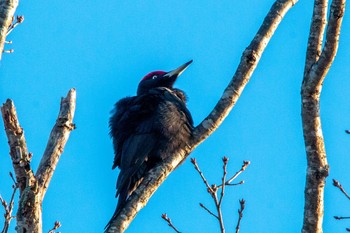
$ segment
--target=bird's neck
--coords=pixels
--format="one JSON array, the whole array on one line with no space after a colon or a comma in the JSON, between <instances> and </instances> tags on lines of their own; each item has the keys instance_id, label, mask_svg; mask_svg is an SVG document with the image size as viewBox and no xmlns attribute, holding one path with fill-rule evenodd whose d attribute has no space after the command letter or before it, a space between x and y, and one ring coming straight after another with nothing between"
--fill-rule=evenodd
<instances>
[{"instance_id":1,"label":"bird's neck","mask_svg":"<svg viewBox=\"0 0 350 233\"><path fill-rule=\"evenodd\" d=\"M137 94L137 96L140 96L150 94L155 94L159 93L159 91L163 92L164 91L168 92L174 95L178 98L183 102L186 103L187 99L187 97L185 93L181 90L176 88L158 87L150 89L148 91L142 92Z\"/></svg>"}]
</instances>

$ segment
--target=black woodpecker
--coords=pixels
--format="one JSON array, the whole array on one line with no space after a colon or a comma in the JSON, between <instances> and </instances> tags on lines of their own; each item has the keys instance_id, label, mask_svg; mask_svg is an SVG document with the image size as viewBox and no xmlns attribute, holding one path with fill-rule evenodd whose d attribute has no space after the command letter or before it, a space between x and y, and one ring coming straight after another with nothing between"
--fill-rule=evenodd
<instances>
[{"instance_id":1,"label":"black woodpecker","mask_svg":"<svg viewBox=\"0 0 350 233\"><path fill-rule=\"evenodd\" d=\"M192 60L169 72L155 71L148 74L139 82L136 96L128 97L119 100L116 104L109 122L110 128L110 134L113 140L114 150L115 155L112 169L118 167L120 171L117 181L116 188L116 197L119 197L116 210L109 224L116 217L128 198L142 181L145 176L155 165L173 154L177 149L182 147L187 144L191 136L193 129L193 121L190 113L186 106L186 97L184 92L172 87L178 77L192 62Z\"/></svg>"}]
</instances>

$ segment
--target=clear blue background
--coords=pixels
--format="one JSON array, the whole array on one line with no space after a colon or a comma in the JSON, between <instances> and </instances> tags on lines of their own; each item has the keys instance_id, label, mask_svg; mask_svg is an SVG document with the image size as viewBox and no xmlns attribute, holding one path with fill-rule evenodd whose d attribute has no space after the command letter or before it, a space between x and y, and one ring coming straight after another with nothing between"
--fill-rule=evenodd
<instances>
[{"instance_id":1,"label":"clear blue background","mask_svg":"<svg viewBox=\"0 0 350 233\"><path fill-rule=\"evenodd\" d=\"M101 232L114 211L116 203L115 194L115 182L119 171L111 171L113 156L112 144L108 134L108 119L113 105L118 99L135 94L139 79L152 70L171 70L191 59L193 63L175 85L187 92L189 99L188 106L197 125L211 111L234 73L242 53L254 36L274 1L247 0L243 1L175 1L171 0L153 1L93 1L89 0L53 1L38 0L34 1L21 1L16 13L25 15L25 21L8 38L14 43L5 47L16 51L12 55L4 54L0 66L0 102L5 102L7 98L14 99L21 125L24 129L29 151L34 153L32 167L36 169L46 145L47 139L58 113L60 99L73 87L77 89L76 130L72 132L56 170L43 204L43 225L45 233L52 227L55 220L62 221L61 232ZM210 183L219 183L222 172L222 156L230 157L228 170L231 175L240 168L243 160L251 160L251 165L237 181L245 180L245 185L227 188L223 208L227 232L233 232L238 218L239 198L246 198L246 208L241 225L241 232L300 232L303 218L303 203L306 163L300 113L300 93L308 34L313 5L312 1L300 1L289 12L274 35L262 57L260 63L234 109L218 130L189 156L195 157ZM345 227L350 227L350 221L335 221L332 215L350 215L350 203L331 183L331 178L338 178L350 192L349 167L350 136L345 134L343 130L350 128L350 15L346 12L342 29L338 54L325 81L321 98L321 114L328 158L331 169L325 192L324 232L344 232ZM162 213L167 213L182 232L220 232L216 220L197 205L200 201L213 210L212 202L192 164L187 160L182 166L172 173L131 225L127 232L133 233L173 232L160 217ZM11 181L8 175L12 168L5 132L0 130L0 192L8 201L11 191Z\"/></svg>"}]
</instances>

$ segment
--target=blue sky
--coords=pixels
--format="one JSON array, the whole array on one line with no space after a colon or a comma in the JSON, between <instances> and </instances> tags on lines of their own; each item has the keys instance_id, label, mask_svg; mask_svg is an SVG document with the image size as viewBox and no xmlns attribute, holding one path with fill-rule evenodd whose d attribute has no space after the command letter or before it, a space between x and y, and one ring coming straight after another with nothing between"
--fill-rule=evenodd
<instances>
[{"instance_id":1,"label":"blue sky","mask_svg":"<svg viewBox=\"0 0 350 233\"><path fill-rule=\"evenodd\" d=\"M0 102L4 103L8 97L14 100L21 124L24 129L28 147L33 156L32 166L36 169L57 116L60 99L73 87L77 88L76 130L72 132L56 170L43 204L43 224L45 233L52 227L55 220L62 221L61 232L101 232L114 210L117 201L114 197L118 171L112 171L113 153L111 140L108 135L108 119L114 103L121 98L135 94L139 79L152 70L171 70L193 58L193 63L181 76L176 85L187 93L189 100L188 106L197 125L211 111L234 73L243 51L248 45L260 26L273 1L248 0L244 1L170 1L90 1L39 1L21 1L16 13L25 15L25 21L8 37L14 43L5 47L16 51L12 55L4 54L0 66ZM274 35L262 57L260 63L234 109L218 130L194 151L189 157L195 157L210 183L220 182L223 155L230 158L228 169L230 175L239 169L243 160L250 160L251 164L240 178L245 180L245 185L227 188L223 209L227 232L233 232L238 217L239 199L246 198L246 208L241 226L241 232L299 232L302 226L306 162L300 115L300 88L303 72L308 33L312 11L312 1L300 1L289 12ZM341 34L339 51L324 84L321 99L321 114L328 158L331 169L325 192L324 232L343 232L345 227L350 227L350 222L333 220L332 215L350 215L350 202L331 185L331 178L337 178L350 192L349 169L350 137L343 132L350 127L350 107L349 102L350 78L350 17L346 11ZM182 232L219 232L219 227L216 221L198 206L199 201L214 210L212 202L192 164L187 160L182 166L172 173L131 225L127 233L173 232L160 217L165 211ZM8 199L11 192L11 181L7 174L12 170L5 131L0 130L0 193Z\"/></svg>"}]
</instances>

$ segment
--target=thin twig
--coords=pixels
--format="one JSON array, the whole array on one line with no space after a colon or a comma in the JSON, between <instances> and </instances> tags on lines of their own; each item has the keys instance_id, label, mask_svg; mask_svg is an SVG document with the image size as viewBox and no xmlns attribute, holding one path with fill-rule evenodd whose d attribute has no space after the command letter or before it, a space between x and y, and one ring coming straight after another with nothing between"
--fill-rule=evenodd
<instances>
[{"instance_id":1,"label":"thin twig","mask_svg":"<svg viewBox=\"0 0 350 233\"><path fill-rule=\"evenodd\" d=\"M2 233L7 233L12 219L16 217L11 215L13 214L12 213L14 204L14 200L15 194L18 188L18 185L14 179L13 175L10 171L10 176L14 183L12 186L13 190L9 205L0 195L0 201L5 211L4 218L5 216L5 221L3 229L1 232Z\"/></svg>"},{"instance_id":2,"label":"thin twig","mask_svg":"<svg viewBox=\"0 0 350 233\"><path fill-rule=\"evenodd\" d=\"M3 50L3 53L5 53L9 54L14 52L14 49L10 49L8 50Z\"/></svg>"},{"instance_id":3,"label":"thin twig","mask_svg":"<svg viewBox=\"0 0 350 233\"><path fill-rule=\"evenodd\" d=\"M236 227L236 233L238 233L240 229L240 223L242 219L243 215L243 211L245 207L245 201L246 200L242 199L240 200L239 201L240 205L240 209L238 211L239 217Z\"/></svg>"},{"instance_id":4,"label":"thin twig","mask_svg":"<svg viewBox=\"0 0 350 233\"><path fill-rule=\"evenodd\" d=\"M223 163L223 172L222 181L221 185L217 186L218 185L214 184L210 186L208 181L205 178L203 173L200 169L196 161L196 159L192 158L191 161L194 165L196 171L197 171L204 182L206 186L208 191L213 199L217 212L217 214L215 214L211 211L205 206L201 203L200 202L200 206L219 221L221 233L224 233L225 231L224 223L223 218L221 206L222 202L225 192L225 186L228 185L238 185L236 184L230 184L239 174L243 172L250 163L249 161L243 161L243 164L241 169L228 181L226 181L228 159L229 158L225 157L222 159ZM240 200L241 206L241 211L243 211L244 207L244 202L243 198L241 202ZM217 192L219 188L221 188L220 196L218 199L218 195ZM237 184L243 184L244 182L242 181Z\"/></svg>"},{"instance_id":5,"label":"thin twig","mask_svg":"<svg viewBox=\"0 0 350 233\"><path fill-rule=\"evenodd\" d=\"M170 218L168 217L166 213L165 213L161 215L162 219L163 219L168 223L168 227L169 225L175 232L180 233L181 233L172 223Z\"/></svg>"},{"instance_id":6,"label":"thin twig","mask_svg":"<svg viewBox=\"0 0 350 233\"><path fill-rule=\"evenodd\" d=\"M229 184L226 183L225 185L228 186L235 186L239 185L244 184L244 180L241 181L237 183Z\"/></svg>"},{"instance_id":7,"label":"thin twig","mask_svg":"<svg viewBox=\"0 0 350 233\"><path fill-rule=\"evenodd\" d=\"M217 219L219 219L217 215L216 215L205 206L203 205L205 204L199 203L200 207L201 207L206 210L209 214L213 216Z\"/></svg>"},{"instance_id":8,"label":"thin twig","mask_svg":"<svg viewBox=\"0 0 350 233\"><path fill-rule=\"evenodd\" d=\"M48 233L55 233L55 229L56 231L60 226L61 228L61 223L59 221L55 221L54 226Z\"/></svg>"},{"instance_id":9,"label":"thin twig","mask_svg":"<svg viewBox=\"0 0 350 233\"><path fill-rule=\"evenodd\" d=\"M221 205L224 194L225 188L226 179L227 171L227 167L228 159L227 157L223 157L223 173L222 182L222 186L219 202L220 207Z\"/></svg>"},{"instance_id":10,"label":"thin twig","mask_svg":"<svg viewBox=\"0 0 350 233\"><path fill-rule=\"evenodd\" d=\"M339 189L350 201L350 197L344 189L340 183L340 182L334 179L333 180L333 185L338 188L339 188Z\"/></svg>"},{"instance_id":11,"label":"thin twig","mask_svg":"<svg viewBox=\"0 0 350 233\"><path fill-rule=\"evenodd\" d=\"M195 158L191 158L191 163L194 165L195 169L199 174L205 184L207 188L208 193L210 193L215 203L215 204L217 211L217 213L219 214L215 215L205 207L203 205L202 207L218 219L220 225L221 233L223 233L225 232L223 219L221 209L221 204L217 196L217 191L218 189L216 185L214 184L210 186L203 173L200 169L197 163ZM226 169L226 165L224 165L224 170ZM224 176L226 176L225 172L224 171Z\"/></svg>"},{"instance_id":12,"label":"thin twig","mask_svg":"<svg viewBox=\"0 0 350 233\"><path fill-rule=\"evenodd\" d=\"M220 226L221 233L225 233L225 230L223 218L221 206L218 200L217 195L217 190L216 188L214 195L212 195L212 196L214 200L215 204L218 214L218 218Z\"/></svg>"},{"instance_id":13,"label":"thin twig","mask_svg":"<svg viewBox=\"0 0 350 233\"><path fill-rule=\"evenodd\" d=\"M10 27L8 29L6 36L7 36L12 32L15 27L16 27L24 21L24 16L18 16L16 17L16 21L15 23L10 25Z\"/></svg>"},{"instance_id":14,"label":"thin twig","mask_svg":"<svg viewBox=\"0 0 350 233\"><path fill-rule=\"evenodd\" d=\"M205 177L204 176L203 172L199 169L198 165L195 158L191 158L191 163L194 165L195 169L199 174L206 186L207 187L207 191L212 194L213 193L214 193L213 189L212 188L209 184Z\"/></svg>"},{"instance_id":15,"label":"thin twig","mask_svg":"<svg viewBox=\"0 0 350 233\"><path fill-rule=\"evenodd\" d=\"M240 170L235 173L232 177L225 182L225 185L238 185L236 184L229 184L234 180L247 168L250 163L250 161L245 161L244 159L243 164ZM223 185L220 185L216 187L220 188L223 187L221 186ZM239 182L241 183L237 183L240 184L245 182L243 181Z\"/></svg>"},{"instance_id":16,"label":"thin twig","mask_svg":"<svg viewBox=\"0 0 350 233\"><path fill-rule=\"evenodd\" d=\"M337 220L350 219L350 217L343 217L335 216L333 217Z\"/></svg>"}]
</instances>

